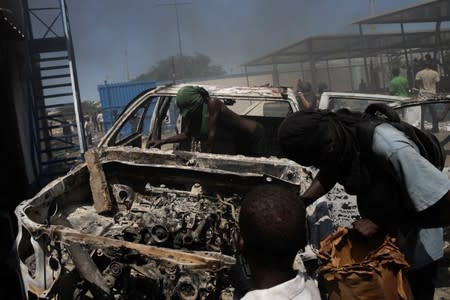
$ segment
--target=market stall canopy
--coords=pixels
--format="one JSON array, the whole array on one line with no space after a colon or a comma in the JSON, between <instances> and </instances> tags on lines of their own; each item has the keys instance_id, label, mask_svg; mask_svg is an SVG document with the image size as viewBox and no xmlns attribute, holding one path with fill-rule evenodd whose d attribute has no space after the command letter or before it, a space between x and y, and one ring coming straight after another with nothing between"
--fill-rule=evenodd
<instances>
[{"instance_id":1,"label":"market stall canopy","mask_svg":"<svg viewBox=\"0 0 450 300\"><path fill-rule=\"evenodd\" d=\"M402 33L386 33L366 34L362 36L358 34L327 35L310 37L269 54L242 64L245 66L258 66L278 64L305 63L306 62L353 58L358 58L366 56L375 56L382 53L393 53L407 48L412 49L418 48L423 49L433 49L436 45L436 36L435 31L421 31L417 32L405 33L403 38ZM441 39L440 43L442 48L450 48L450 30L443 30L440 37Z\"/></svg>"},{"instance_id":2,"label":"market stall canopy","mask_svg":"<svg viewBox=\"0 0 450 300\"><path fill-rule=\"evenodd\" d=\"M355 22L352 24L390 24L413 23L439 22L450 21L450 1L446 0L431 0L399 9L394 11L388 12L373 16Z\"/></svg>"}]
</instances>

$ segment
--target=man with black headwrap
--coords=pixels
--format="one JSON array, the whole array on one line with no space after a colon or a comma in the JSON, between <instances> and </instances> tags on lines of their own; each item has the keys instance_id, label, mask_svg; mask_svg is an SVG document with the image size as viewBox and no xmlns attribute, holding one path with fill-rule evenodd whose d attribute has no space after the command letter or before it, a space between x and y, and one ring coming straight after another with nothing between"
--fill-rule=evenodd
<instances>
[{"instance_id":1,"label":"man with black headwrap","mask_svg":"<svg viewBox=\"0 0 450 300\"><path fill-rule=\"evenodd\" d=\"M185 119L188 124L186 132L161 140L155 140L150 144L154 147L169 143L177 143L193 137L200 141L205 142L204 152L213 152L219 122L235 134L237 143L238 153L253 156L259 156L264 154L262 142L264 137L264 127L259 123L240 116L232 111L221 101L215 98L210 97L209 93L203 88L199 86L185 86L179 89L176 98L176 103L180 111L180 115Z\"/></svg>"},{"instance_id":2,"label":"man with black headwrap","mask_svg":"<svg viewBox=\"0 0 450 300\"><path fill-rule=\"evenodd\" d=\"M433 280L437 269L436 261L443 256L443 234L441 226L450 225L450 180L438 169L443 167L442 161L433 165L432 153L426 153L425 148L418 136L422 133L399 120L392 122L363 113L354 113L344 110L336 113L328 112L298 112L286 118L279 127L279 137L281 149L287 157L305 166L316 166L319 170L311 185L302 196L307 203L313 201L324 195L337 183L342 184L347 193L357 196L358 208L362 219L353 223L354 228L366 237L381 231L397 235L401 248L412 267L408 275L413 291L415 299L432 299L434 292Z\"/></svg>"}]
</instances>

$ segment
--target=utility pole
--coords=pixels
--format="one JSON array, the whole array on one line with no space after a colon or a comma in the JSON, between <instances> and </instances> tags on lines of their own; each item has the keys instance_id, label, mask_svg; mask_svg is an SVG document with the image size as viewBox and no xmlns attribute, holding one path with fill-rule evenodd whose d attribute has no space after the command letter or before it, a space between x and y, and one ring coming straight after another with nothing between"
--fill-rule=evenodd
<instances>
[{"instance_id":1,"label":"utility pole","mask_svg":"<svg viewBox=\"0 0 450 300\"><path fill-rule=\"evenodd\" d=\"M172 6L175 8L176 22L177 27L178 43L179 52L181 67L180 74L180 78L183 78L184 72L183 60L182 43L180 28L180 23L179 19L178 6L192 4L192 2L179 2L176 0L172 0L175 2L171 3L161 3L157 5L160 6Z\"/></svg>"},{"instance_id":2,"label":"utility pole","mask_svg":"<svg viewBox=\"0 0 450 300\"><path fill-rule=\"evenodd\" d=\"M369 0L369 4L370 8L371 16L374 16L375 14L375 0Z\"/></svg>"},{"instance_id":3,"label":"utility pole","mask_svg":"<svg viewBox=\"0 0 450 300\"><path fill-rule=\"evenodd\" d=\"M369 0L370 13L371 17L375 16L375 0ZM372 32L374 33L376 31L375 27L376 26L372 24L371 29Z\"/></svg>"},{"instance_id":4,"label":"utility pole","mask_svg":"<svg viewBox=\"0 0 450 300\"><path fill-rule=\"evenodd\" d=\"M125 55L126 71L127 81L130 81L130 76L129 69L128 58L127 49L125 49Z\"/></svg>"},{"instance_id":5,"label":"utility pole","mask_svg":"<svg viewBox=\"0 0 450 300\"><path fill-rule=\"evenodd\" d=\"M175 65L175 61L174 56L170 57L172 58L172 79L174 85L176 82L176 78Z\"/></svg>"}]
</instances>

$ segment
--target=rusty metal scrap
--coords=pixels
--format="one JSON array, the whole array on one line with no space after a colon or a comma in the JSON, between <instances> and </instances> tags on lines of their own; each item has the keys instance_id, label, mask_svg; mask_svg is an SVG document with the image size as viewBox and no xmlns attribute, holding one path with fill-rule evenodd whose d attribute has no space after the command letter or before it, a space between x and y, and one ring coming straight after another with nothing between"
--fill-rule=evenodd
<instances>
[{"instance_id":1,"label":"rusty metal scrap","mask_svg":"<svg viewBox=\"0 0 450 300\"><path fill-rule=\"evenodd\" d=\"M193 270L212 271L217 271L230 267L235 264L235 258L215 252L195 251L184 251L145 245L98 236L82 233L75 230L58 225L48 225L40 228L41 232L46 234L53 238L54 240L69 244L74 243L90 246L97 248L107 249L111 248L120 251L125 251L123 249L134 250L138 253L153 259L162 260L177 265L181 265Z\"/></svg>"},{"instance_id":2,"label":"rusty metal scrap","mask_svg":"<svg viewBox=\"0 0 450 300\"><path fill-rule=\"evenodd\" d=\"M105 174L101 165L99 161L99 155L97 149L94 148L89 150L85 154L85 160L89 171L90 179L90 184L92 195L94 202L94 206L98 213L107 213L111 211L112 207L112 201L109 192L108 185Z\"/></svg>"}]
</instances>

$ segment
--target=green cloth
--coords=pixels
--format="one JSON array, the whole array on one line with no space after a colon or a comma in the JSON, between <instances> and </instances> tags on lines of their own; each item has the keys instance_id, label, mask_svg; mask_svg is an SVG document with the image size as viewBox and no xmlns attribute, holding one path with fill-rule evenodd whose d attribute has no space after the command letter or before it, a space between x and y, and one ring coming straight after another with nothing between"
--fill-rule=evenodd
<instances>
[{"instance_id":1,"label":"green cloth","mask_svg":"<svg viewBox=\"0 0 450 300\"><path fill-rule=\"evenodd\" d=\"M408 97L409 95L409 85L408 81L405 77L401 76L394 76L390 82L390 92L392 95L399 96L403 96Z\"/></svg>"},{"instance_id":2,"label":"green cloth","mask_svg":"<svg viewBox=\"0 0 450 300\"><path fill-rule=\"evenodd\" d=\"M200 87L196 86L186 86L179 89L176 96L176 103L180 110L180 114L184 117L190 117L188 116L197 109L200 105L204 103L204 100L202 94L204 90Z\"/></svg>"},{"instance_id":3,"label":"green cloth","mask_svg":"<svg viewBox=\"0 0 450 300\"><path fill-rule=\"evenodd\" d=\"M195 138L198 138L202 140L206 140L208 136L208 122L209 120L208 103L209 96L206 90L201 87L197 86L185 86L180 89L177 94L176 99L176 103L178 107L183 118L187 118L190 122L192 134Z\"/></svg>"}]
</instances>

